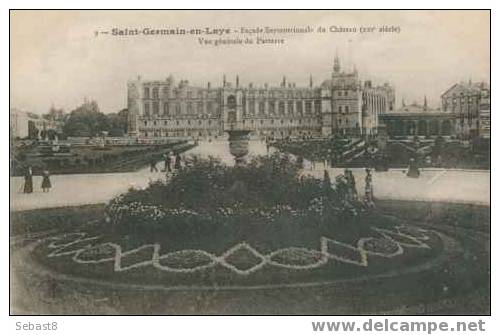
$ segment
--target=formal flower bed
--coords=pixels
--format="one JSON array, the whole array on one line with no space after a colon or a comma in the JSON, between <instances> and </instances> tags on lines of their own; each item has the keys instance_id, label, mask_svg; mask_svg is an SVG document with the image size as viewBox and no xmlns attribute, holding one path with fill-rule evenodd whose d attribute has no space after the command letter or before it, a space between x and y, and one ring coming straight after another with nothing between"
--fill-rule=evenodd
<instances>
[{"instance_id":1,"label":"formal flower bed","mask_svg":"<svg viewBox=\"0 0 500 335\"><path fill-rule=\"evenodd\" d=\"M356 216L362 209L361 204L349 198L338 182L331 182L328 175L322 180L299 175L299 167L288 155L276 154L270 157L258 157L245 166L228 167L215 160L195 160L192 164L181 171L166 183L156 182L143 190L132 190L112 200L106 208L107 221L111 226L119 228L164 229L178 234L189 233L203 233L214 228L231 224L270 224L286 221L292 224L322 224L327 220L330 225L338 221L355 220Z\"/></svg>"}]
</instances>

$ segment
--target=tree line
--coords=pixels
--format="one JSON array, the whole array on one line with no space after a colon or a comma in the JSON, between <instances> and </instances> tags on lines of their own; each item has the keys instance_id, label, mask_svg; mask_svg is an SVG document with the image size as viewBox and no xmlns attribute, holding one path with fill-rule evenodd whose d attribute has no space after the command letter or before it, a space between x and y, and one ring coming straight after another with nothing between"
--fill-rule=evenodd
<instances>
[{"instance_id":1,"label":"tree line","mask_svg":"<svg viewBox=\"0 0 500 335\"><path fill-rule=\"evenodd\" d=\"M105 114L101 112L96 101L86 101L81 105L72 110L70 113L66 113L61 109L51 108L48 113L41 116L48 120L53 120L62 122L62 135L65 137L95 137L102 136L103 132L107 132L108 136L118 137L124 135L127 130L127 109L123 109L116 113L111 113Z\"/></svg>"}]
</instances>

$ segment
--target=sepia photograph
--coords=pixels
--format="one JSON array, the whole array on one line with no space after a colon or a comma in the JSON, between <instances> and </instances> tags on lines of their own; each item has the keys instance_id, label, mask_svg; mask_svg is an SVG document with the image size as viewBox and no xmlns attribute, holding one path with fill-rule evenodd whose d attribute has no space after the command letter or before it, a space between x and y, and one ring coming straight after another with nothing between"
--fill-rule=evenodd
<instances>
[{"instance_id":1,"label":"sepia photograph","mask_svg":"<svg viewBox=\"0 0 500 335\"><path fill-rule=\"evenodd\" d=\"M491 315L491 248L490 10L10 10L9 185L10 315L454 315Z\"/></svg>"}]
</instances>

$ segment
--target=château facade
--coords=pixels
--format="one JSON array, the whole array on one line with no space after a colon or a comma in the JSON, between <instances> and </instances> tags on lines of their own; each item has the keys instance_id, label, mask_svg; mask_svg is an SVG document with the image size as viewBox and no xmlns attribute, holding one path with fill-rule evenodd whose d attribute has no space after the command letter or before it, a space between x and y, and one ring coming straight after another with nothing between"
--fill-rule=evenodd
<instances>
[{"instance_id":1,"label":"ch\u00e2teau facade","mask_svg":"<svg viewBox=\"0 0 500 335\"><path fill-rule=\"evenodd\" d=\"M191 85L186 79L176 82L171 75L164 81L144 81L140 77L128 83L128 135L144 138L158 138L179 137L196 139L201 138L216 138L224 135L226 130L242 130L251 131L252 136L263 138L278 139L290 137L327 137L337 134L349 136L371 136L376 134L379 114L393 110L395 102L394 89L388 84L374 87L370 81L361 82L356 70L342 71L339 59L336 55L330 79L318 86L314 86L312 77L309 78L309 85L300 87L283 77L279 85L271 86L267 84L257 87L251 83L246 86L241 85L237 75L234 83L227 81L224 74L222 86L214 87L209 83L204 87Z\"/></svg>"}]
</instances>

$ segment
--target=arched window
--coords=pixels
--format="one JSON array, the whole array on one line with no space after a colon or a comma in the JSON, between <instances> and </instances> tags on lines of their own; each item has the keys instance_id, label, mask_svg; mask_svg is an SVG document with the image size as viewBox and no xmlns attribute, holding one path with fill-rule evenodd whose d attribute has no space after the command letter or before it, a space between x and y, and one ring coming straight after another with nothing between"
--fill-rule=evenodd
<instances>
[{"instance_id":1,"label":"arched window","mask_svg":"<svg viewBox=\"0 0 500 335\"><path fill-rule=\"evenodd\" d=\"M451 135L451 122L448 120L446 120L442 122L441 129L442 129L441 134L446 136Z\"/></svg>"}]
</instances>

